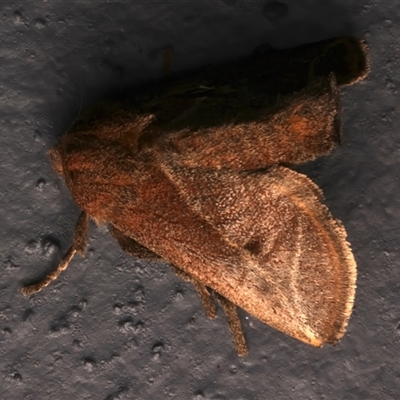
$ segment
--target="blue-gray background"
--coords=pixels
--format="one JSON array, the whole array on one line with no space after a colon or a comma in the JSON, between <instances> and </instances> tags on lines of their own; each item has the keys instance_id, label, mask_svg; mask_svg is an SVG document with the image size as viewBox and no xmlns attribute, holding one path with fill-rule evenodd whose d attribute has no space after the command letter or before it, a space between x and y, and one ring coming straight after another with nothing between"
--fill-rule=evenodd
<instances>
[{"instance_id":1,"label":"blue-gray background","mask_svg":"<svg viewBox=\"0 0 400 400\"><path fill-rule=\"evenodd\" d=\"M400 399L400 277L399 252L400 234L399 170L400 132L399 99L400 15L397 1L288 1L284 3L233 0L136 2L82 1L1 1L0 6L0 186L0 398L5 400L24 399L153 399ZM52 171L47 153L81 110L108 92L160 79L163 70L162 53L166 48L172 53L172 71L177 73L250 54L259 45L267 43L275 47L288 47L350 33L368 41L372 71L366 80L342 91L343 145L331 155L302 168L323 188L331 212L345 224L359 268L356 302L347 333L338 346L315 349L274 330L240 311L250 350L249 357L237 357L223 312L216 321L207 321L193 287L175 277L168 265L144 262L125 255L104 227L91 226L87 258L76 257L60 279L42 292L27 299L18 292L22 284L40 278L53 269L71 243L73 229L79 212L62 180Z\"/></svg>"}]
</instances>

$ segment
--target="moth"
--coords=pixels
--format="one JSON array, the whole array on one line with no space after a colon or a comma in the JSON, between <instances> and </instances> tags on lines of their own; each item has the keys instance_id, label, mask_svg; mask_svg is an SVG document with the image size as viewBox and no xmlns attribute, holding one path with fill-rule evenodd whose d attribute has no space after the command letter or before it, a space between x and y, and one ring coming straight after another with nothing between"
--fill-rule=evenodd
<instances>
[{"instance_id":1,"label":"moth","mask_svg":"<svg viewBox=\"0 0 400 400\"><path fill-rule=\"evenodd\" d=\"M21 288L25 296L40 291L64 271L76 253L84 255L87 242L89 217L99 224L107 224L111 233L126 252L140 258L167 261L178 275L194 284L209 318L216 317L215 296L227 315L238 354L247 355L247 346L237 313L238 306L265 323L299 340L314 346L335 343L344 335L353 306L356 286L356 263L341 222L335 219L324 204L322 191L308 177L288 168L330 153L340 142L339 87L355 83L367 75L369 69L365 42L352 37L340 37L285 50L271 50L228 64L217 66L163 83L128 100L101 102L79 117L78 121L63 136L49 154L55 170L64 180L82 211L75 228L73 242L56 270L39 282Z\"/></svg>"}]
</instances>

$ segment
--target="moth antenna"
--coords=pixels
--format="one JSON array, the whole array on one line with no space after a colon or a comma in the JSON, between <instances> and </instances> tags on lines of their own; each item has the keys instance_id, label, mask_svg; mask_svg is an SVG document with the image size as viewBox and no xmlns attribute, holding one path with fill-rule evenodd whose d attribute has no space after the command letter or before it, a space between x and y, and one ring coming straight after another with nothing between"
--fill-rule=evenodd
<instances>
[{"instance_id":1,"label":"moth antenna","mask_svg":"<svg viewBox=\"0 0 400 400\"><path fill-rule=\"evenodd\" d=\"M81 114L83 106L83 96L81 96L80 103L80 105L78 113L76 117L75 118L75 119L79 117Z\"/></svg>"},{"instance_id":2,"label":"moth antenna","mask_svg":"<svg viewBox=\"0 0 400 400\"><path fill-rule=\"evenodd\" d=\"M80 215L77 222L76 226L75 226L73 243L66 253L63 257L56 270L47 275L44 279L37 283L36 284L28 285L22 288L21 291L25 296L41 291L45 287L49 285L52 281L56 280L62 271L66 270L70 262L74 256L77 252L83 256L84 255L87 242L88 227L89 217L87 213L83 211Z\"/></svg>"},{"instance_id":3,"label":"moth antenna","mask_svg":"<svg viewBox=\"0 0 400 400\"><path fill-rule=\"evenodd\" d=\"M228 319L229 326L233 335L233 337L238 355L242 357L248 355L248 349L242 328L240 320L237 313L237 309L236 305L231 302L220 294L215 292L216 296L224 311Z\"/></svg>"},{"instance_id":4,"label":"moth antenna","mask_svg":"<svg viewBox=\"0 0 400 400\"><path fill-rule=\"evenodd\" d=\"M81 115L83 107L83 97L85 96L81 96L80 102L80 106L78 112L66 131L68 131L74 126L76 122L79 118Z\"/></svg>"},{"instance_id":5,"label":"moth antenna","mask_svg":"<svg viewBox=\"0 0 400 400\"><path fill-rule=\"evenodd\" d=\"M169 78L171 74L172 54L172 52L170 48L167 48L163 50L163 74L164 78Z\"/></svg>"}]
</instances>

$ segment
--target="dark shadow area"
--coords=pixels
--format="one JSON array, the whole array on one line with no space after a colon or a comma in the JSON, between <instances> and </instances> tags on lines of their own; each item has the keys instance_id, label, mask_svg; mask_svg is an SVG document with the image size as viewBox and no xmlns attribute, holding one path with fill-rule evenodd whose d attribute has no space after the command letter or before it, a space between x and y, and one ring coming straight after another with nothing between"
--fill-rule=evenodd
<instances>
[{"instance_id":1,"label":"dark shadow area","mask_svg":"<svg viewBox=\"0 0 400 400\"><path fill-rule=\"evenodd\" d=\"M101 3L95 13L84 12L83 16L78 15L78 9L70 16L74 21L74 26L83 28L80 33L76 32L73 41L66 43L61 51L62 64L57 60L62 73L70 78L59 83L68 85L56 91L64 98L63 106L59 99L48 104L54 127L61 126L55 119L58 114L63 122L63 129L52 131L58 136L87 106L104 97L118 98L136 96L144 87L156 91L166 77L184 76L190 71L203 70L209 66L229 62L246 57L262 45L276 49L287 48L343 35L357 35L357 30L352 23L352 14L347 3L331 1L323 2L308 1L302 2L290 1L285 2L246 3L236 2L217 2L213 5L205 3L194 5L195 15L188 10L182 26L182 37L177 36L176 25L171 23L161 27L155 21L149 20L147 27L143 25L141 10L147 15L162 12L156 4L143 5L139 3L132 6ZM169 19L178 21L185 14L181 9L184 3L178 1L162 7L168 10ZM205 23L209 12L222 20ZM242 33L231 29L237 24L241 25ZM107 21L106 15L113 15L113 20ZM137 26L141 26L143 30L139 35ZM51 103L58 104L56 112ZM89 30L89 25L98 29ZM203 33L203 42L198 42ZM59 106L65 108L61 114ZM56 4L55 9L63 8ZM147 33L152 32L151 38Z\"/></svg>"}]
</instances>

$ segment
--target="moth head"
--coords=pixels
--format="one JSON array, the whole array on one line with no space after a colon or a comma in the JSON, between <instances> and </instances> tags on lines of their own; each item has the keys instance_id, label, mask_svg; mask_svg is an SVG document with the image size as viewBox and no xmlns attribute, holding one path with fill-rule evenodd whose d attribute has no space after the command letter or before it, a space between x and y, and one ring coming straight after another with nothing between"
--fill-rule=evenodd
<instances>
[{"instance_id":1,"label":"moth head","mask_svg":"<svg viewBox=\"0 0 400 400\"><path fill-rule=\"evenodd\" d=\"M49 151L49 155L52 163L53 168L60 176L64 177L64 175L62 159L59 149L57 147L55 148L54 148Z\"/></svg>"}]
</instances>

